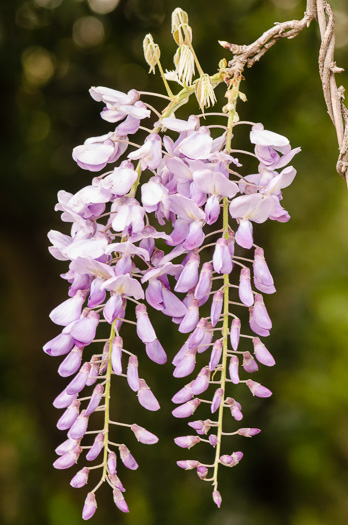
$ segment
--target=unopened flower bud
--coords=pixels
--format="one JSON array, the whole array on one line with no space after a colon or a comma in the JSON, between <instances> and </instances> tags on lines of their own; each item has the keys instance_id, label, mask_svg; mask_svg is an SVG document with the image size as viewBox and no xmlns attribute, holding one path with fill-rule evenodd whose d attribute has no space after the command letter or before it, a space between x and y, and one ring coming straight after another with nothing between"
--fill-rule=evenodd
<instances>
[{"instance_id":1,"label":"unopened flower bud","mask_svg":"<svg viewBox=\"0 0 348 525\"><path fill-rule=\"evenodd\" d=\"M198 477L202 480L206 479L208 473L208 469L207 467L203 465L199 465L197 468L197 473Z\"/></svg>"},{"instance_id":2,"label":"unopened flower bud","mask_svg":"<svg viewBox=\"0 0 348 525\"><path fill-rule=\"evenodd\" d=\"M189 22L188 18L188 14L180 8L176 8L172 14L172 31L173 37L176 43L180 46L183 44L192 44L192 30L188 23Z\"/></svg>"},{"instance_id":3,"label":"unopened flower bud","mask_svg":"<svg viewBox=\"0 0 348 525\"><path fill-rule=\"evenodd\" d=\"M117 461L115 452L110 452L108 453L107 464L108 472L113 475L117 474L116 473L116 471Z\"/></svg>"},{"instance_id":4,"label":"unopened flower bud","mask_svg":"<svg viewBox=\"0 0 348 525\"><path fill-rule=\"evenodd\" d=\"M70 483L71 486L75 488L80 488L86 485L88 480L89 470L87 467L85 467L79 471L72 479Z\"/></svg>"},{"instance_id":5,"label":"unopened flower bud","mask_svg":"<svg viewBox=\"0 0 348 525\"><path fill-rule=\"evenodd\" d=\"M221 506L222 500L220 492L218 490L214 490L212 494L212 497L214 502L217 506L219 509Z\"/></svg>"},{"instance_id":6,"label":"unopened flower bud","mask_svg":"<svg viewBox=\"0 0 348 525\"><path fill-rule=\"evenodd\" d=\"M251 437L261 432L261 430L256 428L241 428L237 431L239 435L246 437Z\"/></svg>"},{"instance_id":7,"label":"unopened flower bud","mask_svg":"<svg viewBox=\"0 0 348 525\"><path fill-rule=\"evenodd\" d=\"M200 440L199 436L182 436L174 439L175 444L183 448L187 448L189 449L200 441Z\"/></svg>"},{"instance_id":8,"label":"unopened flower bud","mask_svg":"<svg viewBox=\"0 0 348 525\"><path fill-rule=\"evenodd\" d=\"M150 67L149 73L155 73L155 67L158 63L160 58L160 49L158 44L154 43L153 38L151 34L147 34L143 40L143 44L144 56L147 63Z\"/></svg>"},{"instance_id":9,"label":"unopened flower bud","mask_svg":"<svg viewBox=\"0 0 348 525\"><path fill-rule=\"evenodd\" d=\"M154 444L158 442L158 437L137 424L132 424L131 429L134 433L138 441L144 444Z\"/></svg>"},{"instance_id":10,"label":"unopened flower bud","mask_svg":"<svg viewBox=\"0 0 348 525\"><path fill-rule=\"evenodd\" d=\"M96 499L94 493L88 493L88 494L85 500L83 509L82 514L82 518L85 520L92 518L96 511L97 507Z\"/></svg>"},{"instance_id":11,"label":"unopened flower bud","mask_svg":"<svg viewBox=\"0 0 348 525\"><path fill-rule=\"evenodd\" d=\"M198 467L199 466L199 462L195 460L179 460L181 461L177 461L177 465L185 470L191 470Z\"/></svg>"},{"instance_id":12,"label":"unopened flower bud","mask_svg":"<svg viewBox=\"0 0 348 525\"><path fill-rule=\"evenodd\" d=\"M119 451L121 459L124 465L131 470L136 470L138 467L138 465L134 458L127 447L124 445L120 445L119 447Z\"/></svg>"},{"instance_id":13,"label":"unopened flower bud","mask_svg":"<svg viewBox=\"0 0 348 525\"><path fill-rule=\"evenodd\" d=\"M128 506L121 491L117 488L115 488L113 492L113 497L115 504L120 511L127 513L129 512L129 510Z\"/></svg>"}]
</instances>

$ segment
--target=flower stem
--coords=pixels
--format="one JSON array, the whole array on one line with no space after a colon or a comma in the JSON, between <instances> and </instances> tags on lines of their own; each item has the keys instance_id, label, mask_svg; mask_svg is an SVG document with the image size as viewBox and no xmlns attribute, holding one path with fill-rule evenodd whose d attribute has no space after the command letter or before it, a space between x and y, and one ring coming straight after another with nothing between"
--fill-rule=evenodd
<instances>
[{"instance_id":1,"label":"flower stem","mask_svg":"<svg viewBox=\"0 0 348 525\"><path fill-rule=\"evenodd\" d=\"M107 474L107 457L108 451L109 437L110 409L110 394L111 380L112 370L111 357L112 347L113 341L115 337L115 331L116 319L112 324L111 329L109 341L110 341L109 347L108 364L106 374L105 400L104 430L103 431L104 435L104 447L103 468L102 481L105 481Z\"/></svg>"}]
</instances>

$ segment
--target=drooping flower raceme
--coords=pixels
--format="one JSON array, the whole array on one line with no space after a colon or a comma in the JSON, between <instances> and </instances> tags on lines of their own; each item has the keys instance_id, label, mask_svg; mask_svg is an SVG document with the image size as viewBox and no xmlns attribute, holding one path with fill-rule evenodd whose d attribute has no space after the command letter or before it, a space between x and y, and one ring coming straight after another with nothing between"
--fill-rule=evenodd
<instances>
[{"instance_id":1,"label":"drooping flower raceme","mask_svg":"<svg viewBox=\"0 0 348 525\"><path fill-rule=\"evenodd\" d=\"M69 298L51 311L50 318L62 331L43 347L47 355L63 357L57 372L70 382L55 400L53 405L62 411L56 426L68 434L56 451L58 458L53 465L58 469L72 468L78 461L83 463L70 482L76 488L86 486L91 470L102 470L96 485L88 492L83 510L83 519L90 519L97 509L96 491L105 480L112 488L115 505L123 512L128 512L119 464L134 471L138 465L127 444L120 444L117 435L118 427L127 427L137 440L145 444L155 444L158 440L155 434L136 423L110 420L111 380L127 383L130 396L136 394L138 401L145 409L155 412L160 408L159 402L139 370L139 358L144 351L155 364L164 365L167 360L166 350L158 339L151 318L154 309L170 317L182 336L182 346L172 358L174 379L191 378L173 397L175 418L190 418L191 434L174 438L180 448L209 445L215 449L213 462L197 459L181 459L177 465L186 470L195 469L199 478L212 483L214 501L219 507L222 501L218 486L218 466L236 466L244 454L231 448L229 435L252 437L261 430L250 427L241 427L242 407L238 400L240 390L246 387L254 397L270 397L270 390L250 377L261 365L272 366L276 363L262 340L270 334L272 324L264 302L264 295L275 293L274 282L261 247L254 243L254 225L271 220L286 222L290 216L282 206L282 190L291 184L297 171L288 165L300 148L291 149L288 139L257 124L251 125L250 138L256 173L243 172L243 150L236 157L233 148L233 135L239 125L236 107L241 76L230 74L222 64L218 76L209 77L209 90L222 81L226 82L228 103L222 116L221 135L216 135L208 113L178 119L174 113L193 92L201 107L209 106L214 98L191 81L192 64L186 66L181 57L186 54L192 60L192 33L186 17L175 10L173 34L180 48L176 64L182 90L175 97L171 92L159 63L159 51L151 37L146 37L145 54L152 71L157 64L165 81L169 104L159 113L143 101L136 89L125 93L104 87L92 87L91 97L104 105L100 116L111 126L105 135L88 139L73 150L73 158L82 169L97 174L90 183L74 195L64 191L59 192L57 208L63 222L70 223L70 234L53 231L49 233L51 255L70 264L63 278L69 282ZM124 322L133 326L140 345L130 349L121 334ZM96 431L93 426L96 411L103 413L103 426ZM201 79L206 76L196 62ZM136 139L146 131L145 140Z\"/></svg>"}]
</instances>

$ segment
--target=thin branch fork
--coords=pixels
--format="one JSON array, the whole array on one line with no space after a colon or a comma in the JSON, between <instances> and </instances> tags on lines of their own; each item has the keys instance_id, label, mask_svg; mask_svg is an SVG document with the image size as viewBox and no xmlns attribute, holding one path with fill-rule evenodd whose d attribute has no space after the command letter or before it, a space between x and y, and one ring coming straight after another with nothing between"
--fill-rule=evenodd
<instances>
[{"instance_id":1,"label":"thin branch fork","mask_svg":"<svg viewBox=\"0 0 348 525\"><path fill-rule=\"evenodd\" d=\"M228 63L232 74L240 74L245 67L251 67L280 39L284 38L291 39L296 37L304 28L308 27L313 20L317 21L320 29L321 43L319 54L319 71L323 89L324 97L329 115L335 127L339 148L339 156L336 168L337 172L348 181L348 110L344 103L344 86L337 87L335 75L345 70L336 66L334 59L335 41L334 30L335 20L331 5L325 0L307 0L306 11L302 19L278 23L260 36L256 41L249 45L238 45L225 42L219 42L223 47L231 51L235 57Z\"/></svg>"}]
</instances>

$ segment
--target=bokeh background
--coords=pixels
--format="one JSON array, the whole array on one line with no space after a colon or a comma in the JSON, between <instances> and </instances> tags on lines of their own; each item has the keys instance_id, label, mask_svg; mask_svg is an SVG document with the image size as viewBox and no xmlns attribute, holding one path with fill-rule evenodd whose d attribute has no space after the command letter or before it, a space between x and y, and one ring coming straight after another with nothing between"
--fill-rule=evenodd
<instances>
[{"instance_id":1,"label":"bokeh background","mask_svg":"<svg viewBox=\"0 0 348 525\"><path fill-rule=\"evenodd\" d=\"M317 66L319 38L315 23L293 41L279 41L254 68L246 71L243 89L249 100L238 108L243 119L263 122L266 127L289 137L293 146L303 147L295 162L298 173L283 202L293 218L288 224L273 223L259 228L258 239L263 244L276 281L277 293L266 301L275 325L267 344L276 358L277 367L260 372L257 378L275 392L270 400L249 399L248 425L264 429L257 438L237 442L246 455L236 470L221 469L222 510L218 511L211 501L210 489L192 473L178 469L174 461L190 455L175 446L172 439L186 431L172 419L170 398L179 387L171 382L172 365L160 368L144 362L146 376L161 401L163 409L152 418L116 386L114 400L118 411L161 435L156 449L133 443L132 449L140 464L139 471L122 473L131 513L123 516L114 506L109 486L98 491L98 508L93 524L161 525L187 524L222 525L343 525L348 523L348 279L347 192L344 183L336 173L337 147L335 133L324 104ZM150 31L161 47L164 67L171 69L175 46L170 34L170 13L178 5L172 0L2 0L0 5L1 121L1 292L0 376L1 380L0 423L0 522L6 525L76 525L82 523L81 510L86 491L70 488L71 472L53 470L54 449L64 438L55 426L58 414L50 403L66 383L55 373L59 360L43 354L41 346L58 332L47 316L51 309L66 298L66 282L58 277L67 267L49 256L46 233L50 229L61 229L58 215L53 210L59 188L74 192L89 182L91 174L78 169L71 158L71 149L89 137L108 132L108 125L99 118L100 107L87 95L90 85L103 85L118 89L162 90L159 78L148 75L142 52L142 39ZM181 0L180 6L189 12L196 51L206 72L215 72L219 60L230 55L217 44L217 39L249 44L275 22L302 17L304 0ZM348 8L345 0L331 2L336 14L337 64L348 69ZM160 317L153 321L171 357L182 341ZM348 74L339 78L348 87Z\"/></svg>"}]
</instances>

